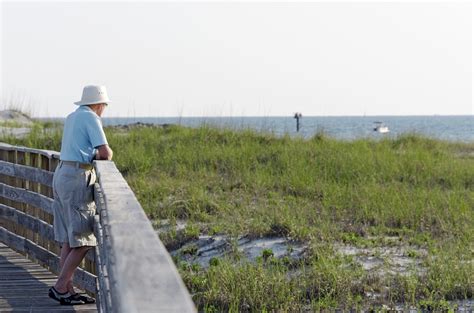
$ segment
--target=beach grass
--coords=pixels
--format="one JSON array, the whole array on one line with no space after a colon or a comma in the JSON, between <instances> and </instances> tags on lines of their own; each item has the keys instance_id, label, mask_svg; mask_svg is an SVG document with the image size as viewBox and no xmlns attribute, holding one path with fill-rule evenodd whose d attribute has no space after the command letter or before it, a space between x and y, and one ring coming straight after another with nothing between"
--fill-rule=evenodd
<instances>
[{"instance_id":1,"label":"beach grass","mask_svg":"<svg viewBox=\"0 0 474 313\"><path fill-rule=\"evenodd\" d=\"M172 125L167 127L106 128L107 137L114 152L114 160L151 220L186 221L184 232L170 231L159 235L167 247L177 246L202 234L222 234L236 239L242 236L254 238L277 236L308 245L303 257L297 261L273 257L271 252L254 262L243 259L238 253L212 262L208 269L175 258L183 278L200 310L209 312L232 311L303 311L307 310L379 308L399 304L425 309L440 310L455 306L451 300L473 299L474 286L474 144L441 141L407 133L397 138L376 140L368 138L351 141L336 140L319 133L308 139L280 136L248 130L219 129L207 126L188 128ZM383 275L375 275L361 266L354 257L342 254L337 247L341 245L380 249L382 259L384 246L393 245L393 237L397 245L407 249L405 255L418 261L403 273L386 270ZM8 143L59 151L61 130L53 131L37 125L37 129L24 139L4 138Z\"/></svg>"}]
</instances>

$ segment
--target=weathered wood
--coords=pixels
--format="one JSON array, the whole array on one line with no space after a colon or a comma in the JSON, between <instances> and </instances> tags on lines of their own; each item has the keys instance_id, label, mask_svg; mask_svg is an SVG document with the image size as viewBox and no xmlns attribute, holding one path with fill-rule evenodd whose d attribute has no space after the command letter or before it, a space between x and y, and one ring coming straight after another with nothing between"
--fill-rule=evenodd
<instances>
[{"instance_id":1,"label":"weathered wood","mask_svg":"<svg viewBox=\"0 0 474 313\"><path fill-rule=\"evenodd\" d=\"M29 166L33 168L39 168L39 155L36 153L30 152L28 153L29 157ZM38 208L33 206L31 206L33 209L33 216L37 217L42 220L44 221L45 219L45 215L44 210ZM29 190L33 191L35 193L39 191L39 188L40 184L35 182L30 182L29 186ZM48 241L41 237L38 237L37 243L42 246L47 246L48 242Z\"/></svg>"},{"instance_id":2,"label":"weathered wood","mask_svg":"<svg viewBox=\"0 0 474 313\"><path fill-rule=\"evenodd\" d=\"M51 187L54 173L46 170L31 167L23 165L16 164L4 161L0 161L0 174L3 174L9 176L20 178L38 183L40 183Z\"/></svg>"},{"instance_id":3,"label":"weathered wood","mask_svg":"<svg viewBox=\"0 0 474 313\"><path fill-rule=\"evenodd\" d=\"M43 265L48 267L52 272L57 273L59 272L59 260L58 256L28 240L9 231L2 227L0 227L0 241L20 252L27 254L31 258ZM81 288L92 293L96 293L96 276L91 274L80 268L75 271L73 282Z\"/></svg>"},{"instance_id":4,"label":"weathered wood","mask_svg":"<svg viewBox=\"0 0 474 313\"><path fill-rule=\"evenodd\" d=\"M107 212L106 220L101 221L105 235L110 237L106 246L107 264L113 308L113 312L195 312L195 308L190 296L170 256L153 229L151 224L137 200L113 162L107 161L96 161L95 165L103 195Z\"/></svg>"},{"instance_id":5,"label":"weathered wood","mask_svg":"<svg viewBox=\"0 0 474 313\"><path fill-rule=\"evenodd\" d=\"M6 181L6 175L0 174L0 183L5 183ZM6 203L8 200L1 196L0 197L0 204L6 204ZM0 150L0 160L4 161L4 151ZM4 220L0 218L0 227L4 227L5 225Z\"/></svg>"},{"instance_id":6,"label":"weathered wood","mask_svg":"<svg viewBox=\"0 0 474 313\"><path fill-rule=\"evenodd\" d=\"M100 223L100 219L97 214L95 217L95 223L94 232L96 237L98 241L98 244L95 248L96 263L97 273L97 280L98 280L96 297L97 305L99 312L103 313L107 313L111 311L112 305L108 277L105 254L104 255L105 245L104 237L101 224Z\"/></svg>"},{"instance_id":7,"label":"weathered wood","mask_svg":"<svg viewBox=\"0 0 474 313\"><path fill-rule=\"evenodd\" d=\"M58 165L59 165L60 159L59 153L55 154L53 157L49 159L49 169L51 172L55 172ZM57 244L50 246L50 250L55 252L59 254L59 247ZM45 218L49 223L53 223L54 217L50 214L46 214ZM55 189L51 188L51 195L53 199L54 197L54 190ZM95 254L93 254L93 250L89 250L90 254L92 254L94 259L95 259Z\"/></svg>"},{"instance_id":8,"label":"weathered wood","mask_svg":"<svg viewBox=\"0 0 474 313\"><path fill-rule=\"evenodd\" d=\"M20 151L24 152L35 153L46 156L49 158L59 158L59 153L55 151L38 149L29 148L27 147L15 146L4 143L0 143L0 150L9 151Z\"/></svg>"},{"instance_id":9,"label":"weathered wood","mask_svg":"<svg viewBox=\"0 0 474 313\"><path fill-rule=\"evenodd\" d=\"M40 183L39 186L39 193L46 197L53 198L52 191L51 187L49 187ZM40 163L41 163L40 167L42 170L49 171L49 158L46 156L42 155L40 158ZM55 245L54 241L48 240L46 240L43 244L42 246L46 248L47 250L51 251L53 246ZM43 219L50 224L54 221L49 219L49 216L45 215L44 214Z\"/></svg>"},{"instance_id":10,"label":"weathered wood","mask_svg":"<svg viewBox=\"0 0 474 313\"><path fill-rule=\"evenodd\" d=\"M25 247L24 238L17 235L9 231L2 227L0 227L0 242L2 242L9 246L11 248L19 252L25 252Z\"/></svg>"},{"instance_id":11,"label":"weathered wood","mask_svg":"<svg viewBox=\"0 0 474 313\"><path fill-rule=\"evenodd\" d=\"M40 237L50 241L54 241L54 233L53 226L39 219L2 204L0 204L0 216L7 220L27 228L38 234ZM91 263L96 261L94 250L90 250L86 255L85 259L89 260ZM54 251L49 250L52 252L55 254Z\"/></svg>"},{"instance_id":12,"label":"weathered wood","mask_svg":"<svg viewBox=\"0 0 474 313\"><path fill-rule=\"evenodd\" d=\"M7 161L12 163L16 163L16 152L15 150L11 150L7 152ZM15 186L16 188L16 179L10 176L8 176L6 182L8 184L11 186ZM10 206L17 208L19 207L19 203L15 202L10 202ZM23 230L19 230L21 231L21 235L24 235Z\"/></svg>"},{"instance_id":13,"label":"weathered wood","mask_svg":"<svg viewBox=\"0 0 474 313\"><path fill-rule=\"evenodd\" d=\"M94 163L99 179L99 184L95 190L97 208L100 218L94 228L99 244L96 249L97 253L89 252L88 257L96 262L98 277L82 269L78 269L74 277L75 282L90 292L99 292L99 305L103 312L196 312L195 308L188 291L185 287L171 258L156 234L135 196L113 162L102 161ZM47 249L0 226L0 240L6 243L54 271L59 270L59 257L50 251L57 250L57 244L50 244L53 235L52 228L47 222L51 222L52 206L52 171L57 165L60 156L57 152L17 147L0 143L0 155L4 160L17 161L7 157L12 155L29 156L30 167L23 165L13 165L6 162L0 162L0 175L6 179L2 182L9 182L7 175L18 182L18 186L9 186L5 183L0 183L0 197L4 197L6 205L0 206L1 219L10 225L17 225L18 231L22 231L22 227L33 230L39 242L45 241ZM20 202L22 207L31 206L33 210L22 212L12 209L12 205L18 206ZM36 268L30 271L48 277ZM7 283L13 286L12 280L6 279ZM27 184L22 183L21 179L28 180ZM0 298L0 310L3 305ZM89 262L88 266L95 266Z\"/></svg>"},{"instance_id":14,"label":"weathered wood","mask_svg":"<svg viewBox=\"0 0 474 313\"><path fill-rule=\"evenodd\" d=\"M0 183L0 195L6 198L11 200L28 204L34 206L43 210L50 214L53 214L52 210L52 206L53 200L50 198L31 191L20 188L10 186L6 184Z\"/></svg>"},{"instance_id":15,"label":"weathered wood","mask_svg":"<svg viewBox=\"0 0 474 313\"><path fill-rule=\"evenodd\" d=\"M49 159L49 169L51 172L55 172L56 169L59 164L59 153L57 157L53 157L52 159Z\"/></svg>"},{"instance_id":16,"label":"weathered wood","mask_svg":"<svg viewBox=\"0 0 474 313\"><path fill-rule=\"evenodd\" d=\"M0 204L0 216L1 216L15 223L23 226L29 229L38 234L42 237L49 240L54 240L54 234L53 227L47 223L25 213L19 211L13 208Z\"/></svg>"},{"instance_id":17,"label":"weathered wood","mask_svg":"<svg viewBox=\"0 0 474 313\"><path fill-rule=\"evenodd\" d=\"M8 162L9 158L8 155L9 151L7 150L0 150L1 161L2 160ZM9 206L13 206L13 202L8 199L4 197L2 197L2 203L3 203ZM9 180L9 176L3 175L2 176L1 183L4 183L9 184L10 182ZM14 229L15 232L17 232L20 230L18 229Z\"/></svg>"},{"instance_id":18,"label":"weathered wood","mask_svg":"<svg viewBox=\"0 0 474 313\"><path fill-rule=\"evenodd\" d=\"M16 163L20 166L25 166L26 164L26 154L25 152L17 151L17 159ZM16 176L17 178L16 180L17 182L16 186L24 189L28 189L28 183L30 182L20 177ZM32 241L37 242L37 234L36 234L31 230L26 229L26 238L32 240ZM22 203L21 204L21 211L27 213L27 214L31 214L32 209L29 205Z\"/></svg>"},{"instance_id":19,"label":"weathered wood","mask_svg":"<svg viewBox=\"0 0 474 313\"><path fill-rule=\"evenodd\" d=\"M95 304L76 306L63 306L48 297L48 290L55 282L57 277L45 269L25 258L4 245L0 242L0 312L40 312L49 313L56 312L60 313L81 312L98 312Z\"/></svg>"}]
</instances>

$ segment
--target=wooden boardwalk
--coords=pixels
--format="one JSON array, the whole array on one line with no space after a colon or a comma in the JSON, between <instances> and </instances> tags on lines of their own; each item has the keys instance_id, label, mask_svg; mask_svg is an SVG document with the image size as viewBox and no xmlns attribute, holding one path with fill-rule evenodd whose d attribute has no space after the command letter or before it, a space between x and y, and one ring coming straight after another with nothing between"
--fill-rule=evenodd
<instances>
[{"instance_id":1,"label":"wooden boardwalk","mask_svg":"<svg viewBox=\"0 0 474 313\"><path fill-rule=\"evenodd\" d=\"M97 249L91 249L87 254L82 267L77 269L74 278L75 285L95 296L102 312L120 313L139 312L196 313L196 309L188 290L184 284L172 259L125 179L112 161L93 161L97 179L93 187L97 214L94 218L94 233L98 241ZM97 312L96 305L63 306L48 297L48 290L56 281L55 273L59 272L59 244L54 240L53 217L53 179L55 170L60 164L59 152L14 146L0 142L0 312ZM24 257L26 253L33 262Z\"/></svg>"},{"instance_id":2,"label":"wooden boardwalk","mask_svg":"<svg viewBox=\"0 0 474 313\"><path fill-rule=\"evenodd\" d=\"M61 305L56 301L48 297L48 289L55 283L57 276L53 274L41 266L29 260L22 255L14 251L7 246L0 242L0 312L17 312L54 313L79 312L83 313L98 312L95 304L72 306L67 306Z\"/></svg>"}]
</instances>

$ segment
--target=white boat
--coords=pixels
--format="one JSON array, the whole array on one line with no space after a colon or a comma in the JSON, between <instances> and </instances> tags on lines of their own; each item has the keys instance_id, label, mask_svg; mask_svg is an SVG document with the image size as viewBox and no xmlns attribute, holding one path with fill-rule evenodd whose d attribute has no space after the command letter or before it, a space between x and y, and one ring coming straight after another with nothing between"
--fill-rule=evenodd
<instances>
[{"instance_id":1,"label":"white boat","mask_svg":"<svg viewBox=\"0 0 474 313\"><path fill-rule=\"evenodd\" d=\"M383 122L377 121L375 123L374 121L374 126L373 130L379 133L386 133L390 132L389 128Z\"/></svg>"}]
</instances>

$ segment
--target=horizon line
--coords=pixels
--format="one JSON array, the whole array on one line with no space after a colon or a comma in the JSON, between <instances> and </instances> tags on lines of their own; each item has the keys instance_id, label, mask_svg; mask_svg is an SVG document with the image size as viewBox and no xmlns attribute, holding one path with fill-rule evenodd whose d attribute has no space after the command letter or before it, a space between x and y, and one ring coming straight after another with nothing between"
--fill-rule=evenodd
<instances>
[{"instance_id":1,"label":"horizon line","mask_svg":"<svg viewBox=\"0 0 474 313\"><path fill-rule=\"evenodd\" d=\"M177 115L173 116L105 116L100 118L105 119L124 119L137 118L135 119L144 118L294 118L294 115L266 115L262 116L256 115L241 116L235 115L227 115L191 116L180 116ZM378 114L372 115L302 115L302 118L309 117L316 117L320 118L329 117L449 117L474 116L474 112L470 114L409 114L405 115L399 114L388 115L384 114L376 115ZM32 117L30 118L47 119L63 119L67 116L55 116L51 117L41 116L36 117Z\"/></svg>"}]
</instances>

